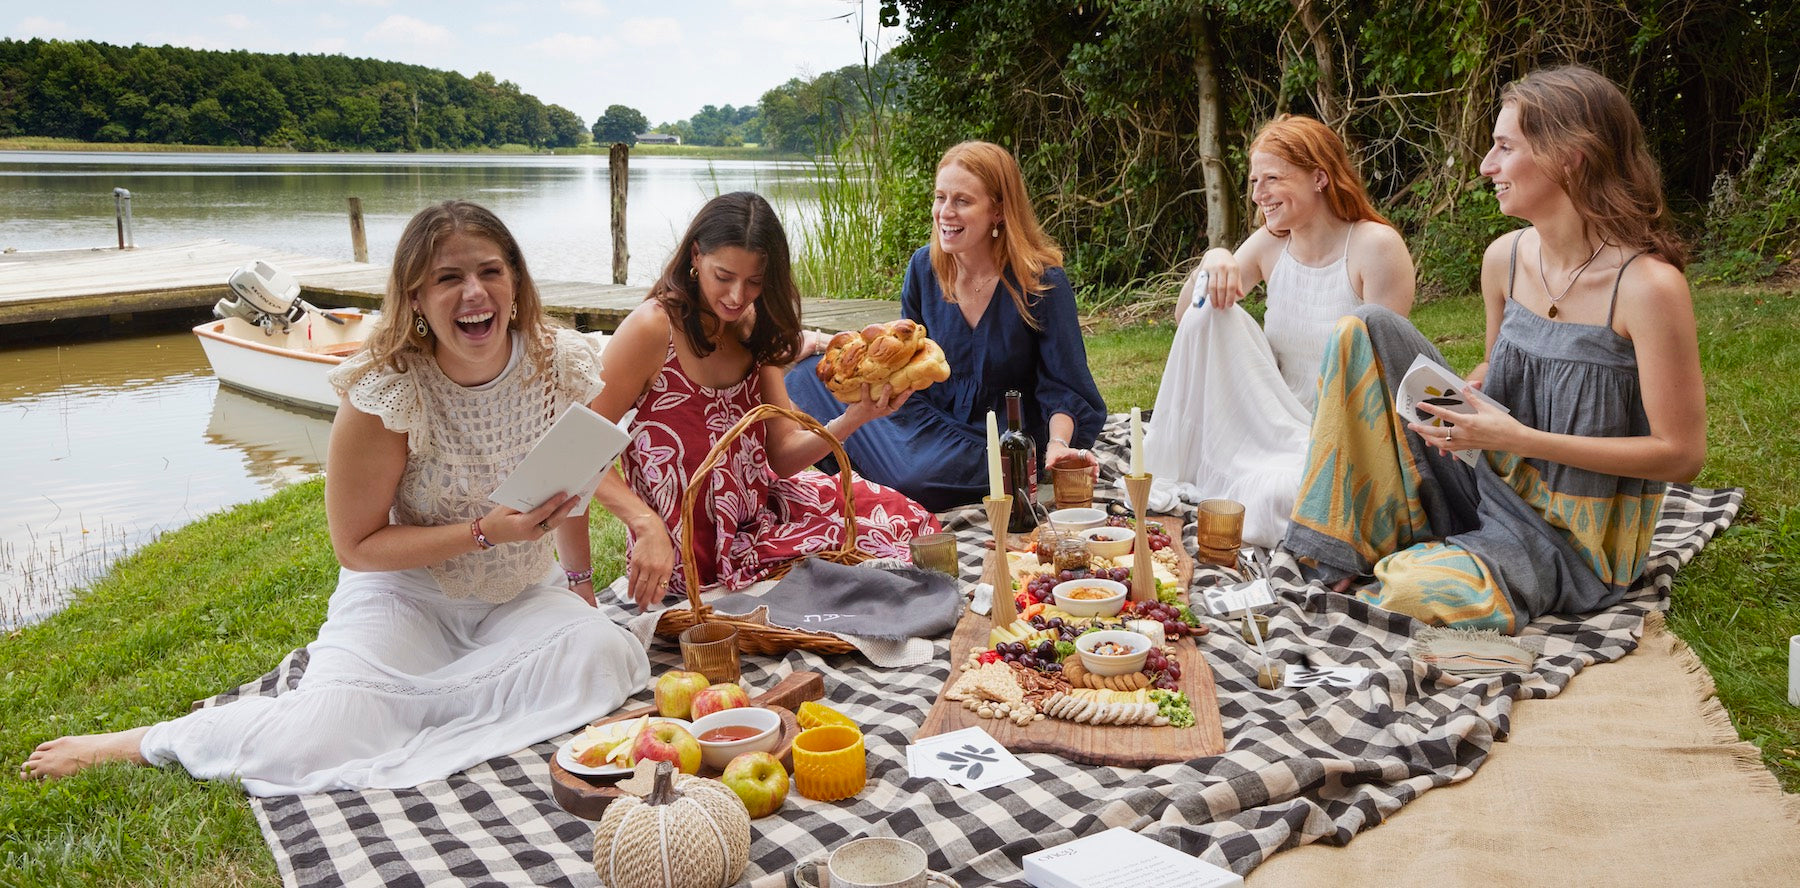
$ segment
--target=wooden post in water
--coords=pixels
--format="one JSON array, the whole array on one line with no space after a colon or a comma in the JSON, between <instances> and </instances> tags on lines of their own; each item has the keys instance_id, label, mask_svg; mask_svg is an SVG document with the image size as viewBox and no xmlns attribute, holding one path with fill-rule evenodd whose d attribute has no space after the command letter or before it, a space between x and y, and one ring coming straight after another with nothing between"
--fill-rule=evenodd
<instances>
[{"instance_id":1,"label":"wooden post in water","mask_svg":"<svg viewBox=\"0 0 1800 888\"><path fill-rule=\"evenodd\" d=\"M357 197L347 197L348 204L350 227L353 246L353 260L360 263L368 263L368 252L361 200Z\"/></svg>"},{"instance_id":2,"label":"wooden post in water","mask_svg":"<svg viewBox=\"0 0 1800 888\"><path fill-rule=\"evenodd\" d=\"M627 281L629 254L627 243L626 224L629 146L623 143L614 143L609 150L610 208L612 243L612 276L614 285L624 285Z\"/></svg>"}]
</instances>

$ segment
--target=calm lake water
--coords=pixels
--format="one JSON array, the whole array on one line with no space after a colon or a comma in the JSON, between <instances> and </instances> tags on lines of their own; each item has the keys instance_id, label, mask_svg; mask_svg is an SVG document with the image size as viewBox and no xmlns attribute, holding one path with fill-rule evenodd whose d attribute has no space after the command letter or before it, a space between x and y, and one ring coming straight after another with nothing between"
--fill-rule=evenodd
<instances>
[{"instance_id":1,"label":"calm lake water","mask_svg":"<svg viewBox=\"0 0 1800 888\"><path fill-rule=\"evenodd\" d=\"M0 487L10 495L0 498L0 628L40 619L64 604L70 590L91 582L118 558L164 532L231 505L250 501L322 471L330 422L219 388L192 333L181 331L89 342L0 346ZM493 208L519 238L534 275L546 279L608 281L611 273L608 173L605 157L258 155L0 152L0 249L34 250L95 247L115 243L112 188L132 192L135 241L142 246L214 238L310 255L351 259L345 197L363 200L371 262L385 264L406 221L424 204L458 196ZM633 158L628 209L631 284L651 281L692 214L714 194L749 189L771 197L797 241L811 207L811 168L808 164Z\"/></svg>"}]
</instances>

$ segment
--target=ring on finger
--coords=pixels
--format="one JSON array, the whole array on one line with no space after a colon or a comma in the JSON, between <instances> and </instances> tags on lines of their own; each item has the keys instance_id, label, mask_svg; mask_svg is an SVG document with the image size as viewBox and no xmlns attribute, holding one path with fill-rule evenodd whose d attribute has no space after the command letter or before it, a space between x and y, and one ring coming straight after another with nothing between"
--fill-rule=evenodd
<instances>
[{"instance_id":1,"label":"ring on finger","mask_svg":"<svg viewBox=\"0 0 1800 888\"><path fill-rule=\"evenodd\" d=\"M538 522L536 526L541 530L547 533L549 533L552 529L547 520Z\"/></svg>"}]
</instances>

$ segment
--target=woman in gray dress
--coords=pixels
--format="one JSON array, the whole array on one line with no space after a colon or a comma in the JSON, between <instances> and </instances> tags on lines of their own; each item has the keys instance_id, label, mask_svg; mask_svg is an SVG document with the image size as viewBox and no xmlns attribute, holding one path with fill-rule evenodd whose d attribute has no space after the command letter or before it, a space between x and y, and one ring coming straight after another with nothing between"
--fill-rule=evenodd
<instances>
[{"instance_id":1,"label":"woman in gray dress","mask_svg":"<svg viewBox=\"0 0 1800 888\"><path fill-rule=\"evenodd\" d=\"M1383 309L1365 306L1339 325L1327 356L1306 474L1284 546L1342 591L1359 575L1374 575L1358 597L1425 622L1515 632L1540 615L1588 613L1615 604L1643 571L1665 485L1693 479L1705 459L1705 409L1692 302L1683 274L1686 251L1674 233L1639 121L1619 88L1592 70L1572 66L1537 72L1507 87L1481 172L1493 182L1500 209L1532 226L1500 237L1486 250L1481 277L1487 316L1487 359L1468 378L1507 410L1471 398L1474 413L1455 413L1427 404L1419 421L1403 421L1390 408L1393 388L1418 355L1444 360L1407 321ZM1482 453L1472 468L1453 457L1464 450Z\"/></svg>"}]
</instances>

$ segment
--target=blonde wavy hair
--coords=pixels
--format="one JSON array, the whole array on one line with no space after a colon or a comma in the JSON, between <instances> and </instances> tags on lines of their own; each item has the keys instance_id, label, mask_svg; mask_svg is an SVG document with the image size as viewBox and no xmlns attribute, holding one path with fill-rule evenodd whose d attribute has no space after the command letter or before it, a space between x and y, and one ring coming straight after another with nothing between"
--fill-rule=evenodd
<instances>
[{"instance_id":1,"label":"blonde wavy hair","mask_svg":"<svg viewBox=\"0 0 1800 888\"><path fill-rule=\"evenodd\" d=\"M525 345L525 361L535 374L549 372L548 358L557 325L544 316L542 299L528 270L518 242L498 217L482 206L467 201L449 200L420 211L410 220L397 244L378 323L364 344L372 359L365 373L384 366L395 372L406 372L413 357L431 354L436 345L436 336L420 337L414 328L419 315L413 307L414 297L426 286L436 255L446 240L457 233L484 239L499 248L514 280L516 316L510 321L510 328L520 331Z\"/></svg>"}]
</instances>

